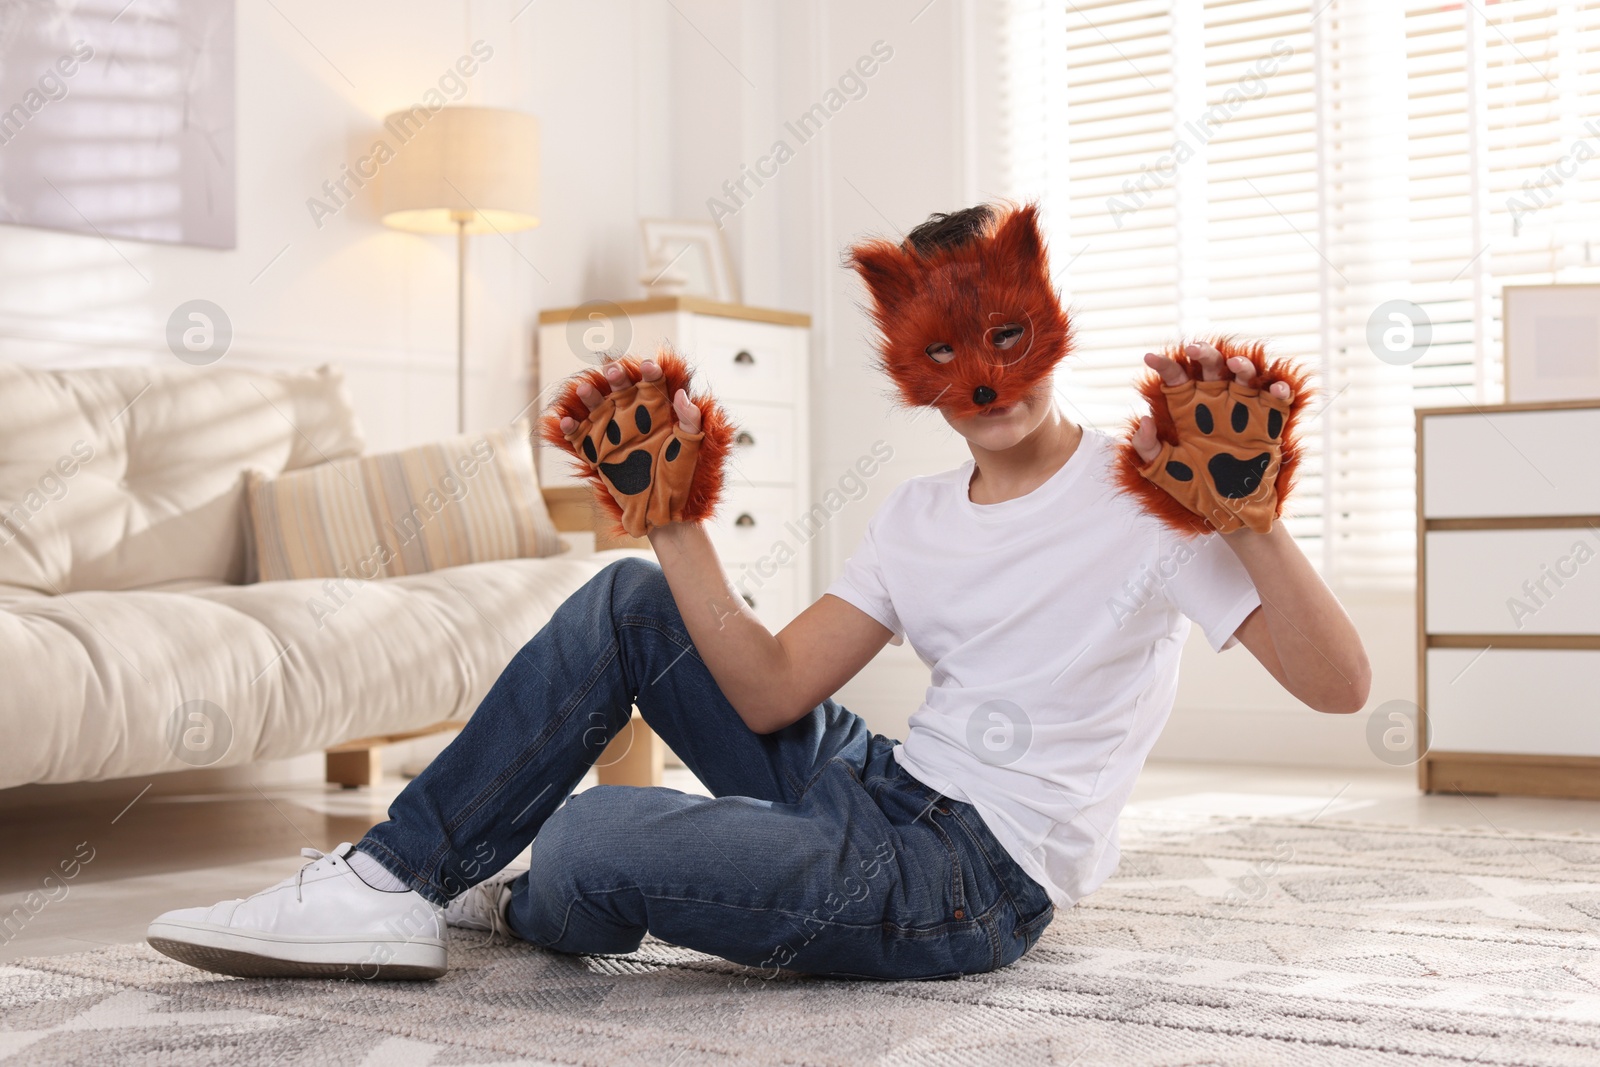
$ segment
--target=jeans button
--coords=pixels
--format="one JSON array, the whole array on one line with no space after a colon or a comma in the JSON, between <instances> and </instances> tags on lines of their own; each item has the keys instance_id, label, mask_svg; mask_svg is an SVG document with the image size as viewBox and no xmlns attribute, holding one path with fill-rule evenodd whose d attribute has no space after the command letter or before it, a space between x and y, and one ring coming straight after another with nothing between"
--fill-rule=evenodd
<instances>
[{"instance_id":1,"label":"jeans button","mask_svg":"<svg viewBox=\"0 0 1600 1067\"><path fill-rule=\"evenodd\" d=\"M954 913L954 919L960 920L964 918L964 909L956 909Z\"/></svg>"}]
</instances>

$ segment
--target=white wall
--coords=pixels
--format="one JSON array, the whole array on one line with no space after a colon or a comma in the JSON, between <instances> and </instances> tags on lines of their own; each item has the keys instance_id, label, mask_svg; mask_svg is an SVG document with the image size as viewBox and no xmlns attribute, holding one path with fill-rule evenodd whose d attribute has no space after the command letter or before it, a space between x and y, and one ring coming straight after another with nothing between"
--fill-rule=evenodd
<instances>
[{"instance_id":1,"label":"white wall","mask_svg":"<svg viewBox=\"0 0 1600 1067\"><path fill-rule=\"evenodd\" d=\"M816 540L816 593L834 577L887 490L904 478L956 466L968 453L940 419L888 412L888 383L870 368L869 330L840 251L863 235L905 230L929 214L1003 194L996 137L998 52L994 0L776 3L772 0L483 0L468 3L281 0L238 5L239 248L227 253L0 227L0 355L52 363L169 359L162 341L167 315L181 302L202 296L224 307L236 328L232 360L265 364L335 362L345 365L373 446L387 448L440 436L453 430L454 252L451 241L385 231L363 200L316 227L305 203L369 142L385 113L417 99L477 39L494 48L463 102L527 109L542 120L542 226L522 235L475 237L470 253L470 424L481 427L509 418L529 400L532 337L539 308L637 296L639 217L707 218L707 200L784 137L796 155L727 222L726 233L747 301L813 313L813 491L818 497L880 437L893 445L894 458ZM1239 650L1216 658L1200 645L1188 650L1180 699L1160 756L1370 765L1358 716L1336 721L1299 709ZM900 735L926 684L926 671L907 648L889 647L840 697L879 730ZM1394 597L1352 605L1378 665L1374 701L1415 696L1410 600ZM812 140L800 145L784 125L807 110L880 40L894 53Z\"/></svg>"},{"instance_id":2,"label":"white wall","mask_svg":"<svg viewBox=\"0 0 1600 1067\"><path fill-rule=\"evenodd\" d=\"M889 385L870 365L869 335L852 274L841 265L842 249L865 235L907 229L933 211L950 209L1001 192L977 177L999 167L982 165L970 145L985 143L965 87L994 79L977 74L977 64L995 62L984 35L969 32L980 5L949 0L933 4L852 4L833 1L781 6L753 0L678 0L672 13L675 159L671 207L680 218L710 218L709 198L738 207L724 229L748 301L812 313L813 496L820 498L880 437L893 445L894 457L870 483L867 495L841 510L816 538L815 594L831 581L889 488L909 476L949 468L967 457L963 446L940 420L888 412ZM842 701L868 718L874 729L900 736L926 685L926 671L909 648L890 647L839 695ZM803 141L791 128L866 56L876 70L816 134ZM794 151L777 176L748 196L731 199L722 188L781 141Z\"/></svg>"},{"instance_id":3,"label":"white wall","mask_svg":"<svg viewBox=\"0 0 1600 1067\"><path fill-rule=\"evenodd\" d=\"M637 127L643 98L660 107L670 97L657 40L635 38L637 4L630 0L537 0L510 0L449 5L413 0L329 4L303 0L237 4L238 247L220 252L0 226L0 349L6 357L58 364L171 360L163 341L166 318L177 305L192 298L212 299L230 316L236 336L226 360L256 364L338 362L346 367L373 446L387 448L440 436L454 430L455 252L453 241L384 230L365 195L317 226L306 203L370 146L385 113L418 100L477 39L493 49L458 102L525 109L543 121L543 224L508 241L492 234L472 239L469 256L470 424L487 425L509 418L526 403L537 309L631 288L637 267L636 217L665 207L663 139Z\"/></svg>"}]
</instances>

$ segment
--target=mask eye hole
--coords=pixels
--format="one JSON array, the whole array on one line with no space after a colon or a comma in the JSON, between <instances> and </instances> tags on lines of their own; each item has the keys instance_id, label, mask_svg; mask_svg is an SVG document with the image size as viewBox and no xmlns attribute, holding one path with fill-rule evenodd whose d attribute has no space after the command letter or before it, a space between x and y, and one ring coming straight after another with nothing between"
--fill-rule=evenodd
<instances>
[{"instance_id":1,"label":"mask eye hole","mask_svg":"<svg viewBox=\"0 0 1600 1067\"><path fill-rule=\"evenodd\" d=\"M925 354L938 363L947 363L954 358L954 350L950 344L942 342L935 342L925 347Z\"/></svg>"},{"instance_id":2,"label":"mask eye hole","mask_svg":"<svg viewBox=\"0 0 1600 1067\"><path fill-rule=\"evenodd\" d=\"M1003 350L1008 350L1014 347L1022 338L1025 332L1024 327L1016 323L1009 323L993 328L989 332L989 340L996 349Z\"/></svg>"}]
</instances>

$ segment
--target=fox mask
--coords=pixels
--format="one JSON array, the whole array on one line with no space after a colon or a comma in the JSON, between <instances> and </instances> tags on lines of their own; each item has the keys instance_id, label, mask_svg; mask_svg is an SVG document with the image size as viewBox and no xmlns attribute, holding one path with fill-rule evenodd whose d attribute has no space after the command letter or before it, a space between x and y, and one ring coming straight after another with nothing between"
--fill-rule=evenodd
<instances>
[{"instance_id":1,"label":"fox mask","mask_svg":"<svg viewBox=\"0 0 1600 1067\"><path fill-rule=\"evenodd\" d=\"M1036 205L998 210L981 235L957 247L919 251L910 245L876 238L853 246L847 259L863 280L871 297L870 313L880 335L877 342L878 365L893 381L904 404L914 407L935 406L953 417L973 416L989 406L1015 403L1047 377L1071 348L1071 326L1051 279Z\"/></svg>"}]
</instances>

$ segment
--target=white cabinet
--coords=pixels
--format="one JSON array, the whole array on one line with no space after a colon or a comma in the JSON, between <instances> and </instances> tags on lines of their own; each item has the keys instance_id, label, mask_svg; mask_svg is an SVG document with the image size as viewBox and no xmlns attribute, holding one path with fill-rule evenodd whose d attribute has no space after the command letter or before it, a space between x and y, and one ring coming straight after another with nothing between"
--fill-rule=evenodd
<instances>
[{"instance_id":1,"label":"white cabinet","mask_svg":"<svg viewBox=\"0 0 1600 1067\"><path fill-rule=\"evenodd\" d=\"M1592 444L1600 433L1600 401L1436 409L1418 411L1418 550L1419 684L1430 747L1419 766L1419 782L1428 792L1511 793L1600 798L1600 471Z\"/></svg>"},{"instance_id":2,"label":"white cabinet","mask_svg":"<svg viewBox=\"0 0 1600 1067\"><path fill-rule=\"evenodd\" d=\"M1582 635L1600 633L1600 529L1589 527L1554 527L1550 528L1433 530L1425 534L1427 569L1425 616L1427 631L1434 634Z\"/></svg>"},{"instance_id":3,"label":"white cabinet","mask_svg":"<svg viewBox=\"0 0 1600 1067\"><path fill-rule=\"evenodd\" d=\"M1421 413L1419 451L1430 458L1421 483L1424 513L1429 519L1600 515L1600 464L1595 463L1594 442L1600 442L1600 407L1528 409L1529 405L1502 405L1457 409L1438 409Z\"/></svg>"},{"instance_id":4,"label":"white cabinet","mask_svg":"<svg viewBox=\"0 0 1600 1067\"><path fill-rule=\"evenodd\" d=\"M640 356L653 354L661 342L669 342L695 369L691 389L712 391L738 427L719 508L709 532L731 581L769 629L776 632L809 602L811 561L805 518L809 505L809 317L802 314L676 297L544 311L540 317L538 366L541 403L548 403L554 382L595 364L587 346L592 338L608 349ZM540 448L540 478L546 487L577 485L563 451Z\"/></svg>"},{"instance_id":5,"label":"white cabinet","mask_svg":"<svg viewBox=\"0 0 1600 1067\"><path fill-rule=\"evenodd\" d=\"M1577 650L1493 647L1485 649L1437 648L1428 649L1428 704L1433 748L1443 752L1529 756L1600 757L1600 715L1593 703L1600 698L1600 650Z\"/></svg>"}]
</instances>

